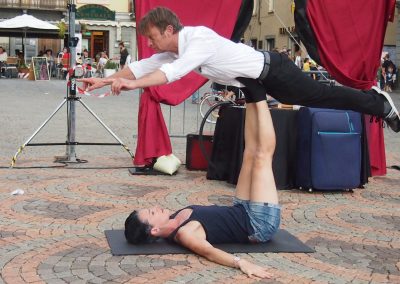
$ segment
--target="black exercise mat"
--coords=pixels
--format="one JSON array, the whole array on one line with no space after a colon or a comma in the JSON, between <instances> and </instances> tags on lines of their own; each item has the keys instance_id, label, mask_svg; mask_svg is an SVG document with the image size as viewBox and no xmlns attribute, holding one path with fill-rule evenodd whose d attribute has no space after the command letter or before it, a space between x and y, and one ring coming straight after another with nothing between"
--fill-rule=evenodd
<instances>
[{"instance_id":1,"label":"black exercise mat","mask_svg":"<svg viewBox=\"0 0 400 284\"><path fill-rule=\"evenodd\" d=\"M174 254L191 254L192 252L174 243L168 242L162 239L154 243L149 244L133 245L128 243L125 238L123 230L106 230L105 234L113 255L151 255ZM266 243L252 244L221 244L214 246L230 253L264 253L269 252L300 253L311 253L315 251L306 245L294 236L285 230L280 229L270 241Z\"/></svg>"},{"instance_id":2,"label":"black exercise mat","mask_svg":"<svg viewBox=\"0 0 400 284\"><path fill-rule=\"evenodd\" d=\"M158 171L153 168L134 167L133 167L128 169L130 173L130 174L135 175L169 175L169 174Z\"/></svg>"}]
</instances>

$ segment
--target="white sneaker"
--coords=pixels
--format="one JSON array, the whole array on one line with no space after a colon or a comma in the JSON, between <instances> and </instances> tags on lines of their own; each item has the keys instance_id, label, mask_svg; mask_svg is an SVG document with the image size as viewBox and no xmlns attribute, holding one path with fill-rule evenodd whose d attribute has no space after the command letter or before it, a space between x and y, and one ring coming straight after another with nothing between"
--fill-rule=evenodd
<instances>
[{"instance_id":1,"label":"white sneaker","mask_svg":"<svg viewBox=\"0 0 400 284\"><path fill-rule=\"evenodd\" d=\"M384 118L384 119L388 125L392 130L396 132L400 132L400 117L399 112L395 106L393 102L393 101L388 93L382 90L375 86L373 86L372 89L379 94L383 95L391 107L391 111Z\"/></svg>"}]
</instances>

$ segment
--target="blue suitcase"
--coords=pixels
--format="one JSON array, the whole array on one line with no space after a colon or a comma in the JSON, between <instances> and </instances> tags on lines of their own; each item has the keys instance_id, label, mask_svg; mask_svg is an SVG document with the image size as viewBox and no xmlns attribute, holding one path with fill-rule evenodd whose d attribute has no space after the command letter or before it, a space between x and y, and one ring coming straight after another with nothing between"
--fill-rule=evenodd
<instances>
[{"instance_id":1,"label":"blue suitcase","mask_svg":"<svg viewBox=\"0 0 400 284\"><path fill-rule=\"evenodd\" d=\"M361 183L361 137L362 129L361 114L351 111L346 111L303 107L299 109L298 120L297 149L296 172L296 186L311 191L314 189L323 190L345 190L359 187Z\"/></svg>"}]
</instances>

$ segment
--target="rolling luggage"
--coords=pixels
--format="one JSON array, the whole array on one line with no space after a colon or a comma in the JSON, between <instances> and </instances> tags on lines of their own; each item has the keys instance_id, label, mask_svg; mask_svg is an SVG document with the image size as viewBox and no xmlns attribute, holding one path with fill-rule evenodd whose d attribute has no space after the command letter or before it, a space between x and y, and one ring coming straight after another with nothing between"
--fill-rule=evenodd
<instances>
[{"instance_id":1,"label":"rolling luggage","mask_svg":"<svg viewBox=\"0 0 400 284\"><path fill-rule=\"evenodd\" d=\"M362 131L361 114L351 111L334 110L303 107L299 110L298 119L297 152L296 171L296 186L311 191L314 189L325 190L343 190L356 188L360 186L361 182L361 135Z\"/></svg>"}]
</instances>

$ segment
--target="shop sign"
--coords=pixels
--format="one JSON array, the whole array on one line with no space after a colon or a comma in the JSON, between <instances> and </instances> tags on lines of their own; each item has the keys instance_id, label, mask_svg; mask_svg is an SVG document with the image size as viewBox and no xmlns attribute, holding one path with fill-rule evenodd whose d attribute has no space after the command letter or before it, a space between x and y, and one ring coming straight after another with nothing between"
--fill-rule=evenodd
<instances>
[{"instance_id":1,"label":"shop sign","mask_svg":"<svg viewBox=\"0 0 400 284\"><path fill-rule=\"evenodd\" d=\"M77 9L76 15L76 19L80 19L99 20L106 20L115 21L115 11L111 11L106 7L99 5L94 4L90 4L88 5L84 5Z\"/></svg>"},{"instance_id":2,"label":"shop sign","mask_svg":"<svg viewBox=\"0 0 400 284\"><path fill-rule=\"evenodd\" d=\"M283 35L288 34L288 30L291 33L295 33L296 31L295 26L291 26L289 27L283 27L279 28L279 34Z\"/></svg>"}]
</instances>

